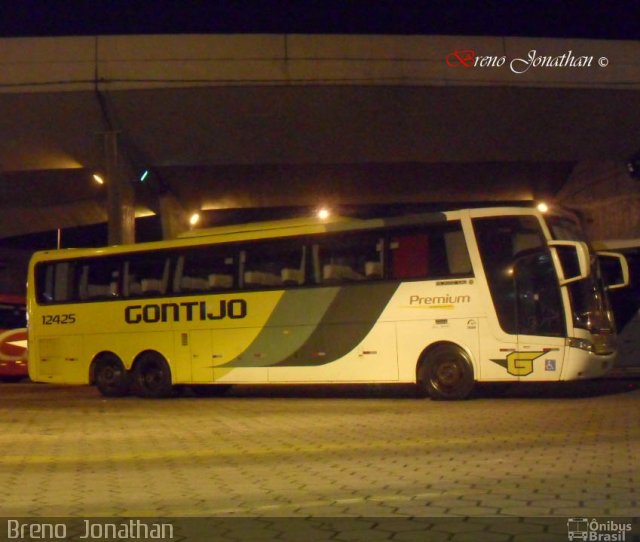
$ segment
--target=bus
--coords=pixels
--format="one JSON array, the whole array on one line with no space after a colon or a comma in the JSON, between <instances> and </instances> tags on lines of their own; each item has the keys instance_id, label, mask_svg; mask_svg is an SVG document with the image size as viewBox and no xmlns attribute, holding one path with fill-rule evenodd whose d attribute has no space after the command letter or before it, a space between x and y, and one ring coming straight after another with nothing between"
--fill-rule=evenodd
<instances>
[{"instance_id":1,"label":"bus","mask_svg":"<svg viewBox=\"0 0 640 542\"><path fill-rule=\"evenodd\" d=\"M612 367L615 356L615 328L606 291L628 284L626 260L615 252L600 255L619 265L621 279L605 285L598 260L575 217L565 213L542 213L531 207L456 210L371 219L331 218L303 218L202 229L173 240L95 249L70 249L36 252L30 262L28 278L29 374L33 381L72 384L95 384L103 396L167 397L179 386L190 386L197 392L216 394L238 384L413 383L434 400L467 399L477 382L559 381L600 377Z\"/></svg>"},{"instance_id":2,"label":"bus","mask_svg":"<svg viewBox=\"0 0 640 542\"><path fill-rule=\"evenodd\" d=\"M0 381L7 382L17 382L27 377L28 373L27 364L27 339L25 298L19 295L11 294L0 294Z\"/></svg>"}]
</instances>

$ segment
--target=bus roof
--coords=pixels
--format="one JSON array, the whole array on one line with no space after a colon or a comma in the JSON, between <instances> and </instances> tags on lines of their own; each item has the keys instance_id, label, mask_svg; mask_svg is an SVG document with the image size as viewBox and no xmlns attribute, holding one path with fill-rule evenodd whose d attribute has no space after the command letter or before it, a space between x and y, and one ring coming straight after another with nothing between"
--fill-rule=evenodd
<instances>
[{"instance_id":1,"label":"bus roof","mask_svg":"<svg viewBox=\"0 0 640 542\"><path fill-rule=\"evenodd\" d=\"M325 227L338 224L345 225L355 225L364 222L362 219L358 219L336 215L325 219L313 216L307 217L256 222L229 225L190 230L179 235L178 238L187 238L211 236L225 236L233 234L244 234L250 236L254 233L270 231L275 232L284 230L288 233L294 234L299 233L308 233L304 231L310 228L315 231L319 227Z\"/></svg>"},{"instance_id":2,"label":"bus roof","mask_svg":"<svg viewBox=\"0 0 640 542\"><path fill-rule=\"evenodd\" d=\"M327 232L335 232L378 228L395 225L406 225L447 220L444 213L425 213L398 217L361 219L341 216L335 216L325 219L314 217L307 217L240 224L198 229L186 232L175 239L156 241L144 243L93 248L67 248L35 252L34 257L67 259L143 251L149 251L193 246L209 242L214 244L219 243L236 242L317 234Z\"/></svg>"},{"instance_id":3,"label":"bus roof","mask_svg":"<svg viewBox=\"0 0 640 542\"><path fill-rule=\"evenodd\" d=\"M97 248L67 248L35 252L33 259L68 259L134 252L159 250L195 246L205 242L217 243L238 242L333 232L407 226L425 223L444 222L457 212L466 210L461 207L444 212L431 212L372 218L356 218L340 216L332 216L327 219L312 216L307 217L229 225L193 230L185 233L174 239L135 244L110 246ZM491 207L483 208L483 212L510 213L519 214L530 213L539 214L535 209L514 206L510 207Z\"/></svg>"}]
</instances>

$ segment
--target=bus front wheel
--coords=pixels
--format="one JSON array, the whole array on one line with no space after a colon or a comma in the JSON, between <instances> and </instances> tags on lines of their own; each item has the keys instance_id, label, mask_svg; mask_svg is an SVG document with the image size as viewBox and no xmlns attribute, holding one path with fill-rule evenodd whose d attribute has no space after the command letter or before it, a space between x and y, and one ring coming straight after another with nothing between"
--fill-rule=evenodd
<instances>
[{"instance_id":1,"label":"bus front wheel","mask_svg":"<svg viewBox=\"0 0 640 542\"><path fill-rule=\"evenodd\" d=\"M435 347L424 355L418 374L418 382L423 392L435 400L459 400L468 398L475 384L472 363L465 351L452 344L443 344Z\"/></svg>"},{"instance_id":2,"label":"bus front wheel","mask_svg":"<svg viewBox=\"0 0 640 542\"><path fill-rule=\"evenodd\" d=\"M129 392L130 383L129 376L120 359L114 355L104 355L96 361L94 372L94 377L95 385L103 396L112 397L119 397L126 396Z\"/></svg>"},{"instance_id":3,"label":"bus front wheel","mask_svg":"<svg viewBox=\"0 0 640 542\"><path fill-rule=\"evenodd\" d=\"M138 396L148 398L160 398L169 397L173 391L170 368L164 358L158 354L149 352L141 355L134 367L133 374L134 391Z\"/></svg>"}]
</instances>

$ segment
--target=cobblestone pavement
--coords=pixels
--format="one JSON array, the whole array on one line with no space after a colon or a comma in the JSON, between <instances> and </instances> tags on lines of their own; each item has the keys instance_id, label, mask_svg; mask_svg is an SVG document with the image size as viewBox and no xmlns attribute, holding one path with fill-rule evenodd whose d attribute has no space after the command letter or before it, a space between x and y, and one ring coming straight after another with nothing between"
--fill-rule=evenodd
<instances>
[{"instance_id":1,"label":"cobblestone pavement","mask_svg":"<svg viewBox=\"0 0 640 542\"><path fill-rule=\"evenodd\" d=\"M299 534L310 526L348 520L349 528L330 539L355 540L365 518L376 518L390 528L367 532L367 539L412 540L417 526L430 529L430 540L567 540L566 517L633 518L639 516L640 460L640 381L612 380L597 383L482 390L474 400L447 403L416 399L412 389L371 387L315 388L239 388L222 398L179 397L167 400L104 399L93 388L52 386L29 383L0 385L0 512L4 518L85 517L140 518L169 517L264 518L260 526L278 524L279 518L298 518ZM537 523L522 524L521 518L564 518L541 539ZM477 528L487 518L494 518L504 529L498 534Z\"/></svg>"}]
</instances>

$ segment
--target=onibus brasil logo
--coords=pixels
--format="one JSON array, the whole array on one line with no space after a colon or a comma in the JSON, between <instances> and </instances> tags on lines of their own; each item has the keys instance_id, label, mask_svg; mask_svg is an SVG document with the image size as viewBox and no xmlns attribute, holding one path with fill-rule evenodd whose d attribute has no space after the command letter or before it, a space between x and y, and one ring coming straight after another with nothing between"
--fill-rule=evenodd
<instances>
[{"instance_id":1,"label":"onibus brasil logo","mask_svg":"<svg viewBox=\"0 0 640 542\"><path fill-rule=\"evenodd\" d=\"M577 540L610 542L623 541L627 541L626 534L631 533L632 523L624 523L612 520L602 521L596 519L580 518L569 518L567 522L567 531L569 541Z\"/></svg>"}]
</instances>

